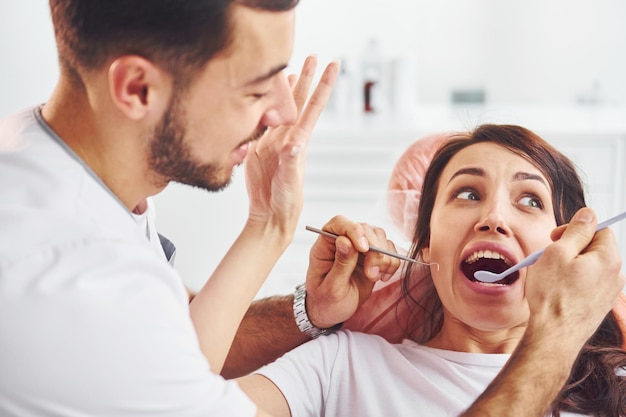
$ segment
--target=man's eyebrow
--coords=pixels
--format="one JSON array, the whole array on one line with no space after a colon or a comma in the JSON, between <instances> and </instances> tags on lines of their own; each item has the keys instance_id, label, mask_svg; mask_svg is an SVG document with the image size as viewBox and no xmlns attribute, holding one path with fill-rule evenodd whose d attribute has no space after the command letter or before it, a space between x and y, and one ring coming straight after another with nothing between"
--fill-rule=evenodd
<instances>
[{"instance_id":1,"label":"man's eyebrow","mask_svg":"<svg viewBox=\"0 0 626 417\"><path fill-rule=\"evenodd\" d=\"M248 86L265 81L265 80L269 79L278 73L282 71L287 68L287 64L282 64L270 70L266 73L255 78L245 83L244 86Z\"/></svg>"}]
</instances>

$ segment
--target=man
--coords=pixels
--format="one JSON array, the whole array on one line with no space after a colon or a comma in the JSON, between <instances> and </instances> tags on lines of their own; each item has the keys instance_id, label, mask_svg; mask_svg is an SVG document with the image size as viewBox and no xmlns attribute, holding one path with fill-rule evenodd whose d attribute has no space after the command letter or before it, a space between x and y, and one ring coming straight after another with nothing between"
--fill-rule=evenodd
<instances>
[{"instance_id":1,"label":"man","mask_svg":"<svg viewBox=\"0 0 626 417\"><path fill-rule=\"evenodd\" d=\"M217 376L248 304L293 235L302 204L302 180L307 141L330 92L338 67L331 63L307 103L316 60L308 59L297 82L283 74L292 51L295 0L140 1L50 0L62 74L47 104L20 112L0 120L0 415L174 415L263 415L235 384ZM139 229L131 213L142 215L149 206L150 198L173 180L215 192L227 185L234 167L244 162L250 199L249 218L237 240L190 306L181 280L166 262L163 244L145 237L154 230ZM369 243L390 247L381 233L350 222L336 231L351 238L318 242L313 249L311 270L327 284L310 288L308 306L315 324L328 328L355 310L375 281L394 272L399 263L389 257L367 252ZM523 376L530 359L544 352L541 344L533 343L519 355ZM609 309L616 273L607 274L602 301ZM276 328L273 341L288 347L293 342ZM300 343L308 339L291 323L290 336ZM357 268L358 250L363 253L365 269ZM591 316L588 327L599 323ZM614 262L605 267L614 273ZM503 394L496 389L491 397Z\"/></svg>"},{"instance_id":2,"label":"man","mask_svg":"<svg viewBox=\"0 0 626 417\"><path fill-rule=\"evenodd\" d=\"M292 54L295 0L237 1L112 1L50 0L61 70L58 84L45 105L19 112L0 121L0 284L0 415L253 415L258 411L234 383L217 376L240 320L269 271L292 238L301 208L305 148L312 129L327 99L338 67L332 63L322 76L320 86L305 106L316 63L307 59L300 78L289 80L283 72ZM144 214L150 199L172 180L216 192L229 183L234 167L245 160L250 192L250 213L244 229L198 299L194 310L203 316L191 323L187 295L179 277L167 263L160 243L146 239L147 229L139 230L131 213Z\"/></svg>"}]
</instances>

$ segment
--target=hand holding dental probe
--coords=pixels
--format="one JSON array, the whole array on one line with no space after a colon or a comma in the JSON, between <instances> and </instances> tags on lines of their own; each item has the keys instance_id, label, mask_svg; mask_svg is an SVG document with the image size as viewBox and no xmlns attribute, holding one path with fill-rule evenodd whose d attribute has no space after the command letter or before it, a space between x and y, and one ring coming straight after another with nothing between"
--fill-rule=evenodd
<instances>
[{"instance_id":1,"label":"hand holding dental probe","mask_svg":"<svg viewBox=\"0 0 626 417\"><path fill-rule=\"evenodd\" d=\"M496 273L483 270L476 271L473 276L479 281L486 283L493 283L499 281L512 273L535 263L546 249L544 248L533 253L515 265L500 273ZM625 218L626 218L626 212L623 212L598 224L596 228L596 232L605 228Z\"/></svg>"},{"instance_id":2,"label":"hand holding dental probe","mask_svg":"<svg viewBox=\"0 0 626 417\"><path fill-rule=\"evenodd\" d=\"M401 255L397 253L388 251L384 249L369 245L369 250L387 255L403 260L414 263L424 264L427 265L431 265L435 264L438 268L440 266L436 263L425 263L409 257ZM316 228L309 226L305 226L306 230L314 232L331 238L336 239L339 235Z\"/></svg>"}]
</instances>

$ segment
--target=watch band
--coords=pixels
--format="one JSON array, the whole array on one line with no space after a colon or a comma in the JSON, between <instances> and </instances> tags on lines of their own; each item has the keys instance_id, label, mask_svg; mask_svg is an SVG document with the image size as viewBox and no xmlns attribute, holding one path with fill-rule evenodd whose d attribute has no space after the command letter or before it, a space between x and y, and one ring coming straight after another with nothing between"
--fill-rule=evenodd
<instances>
[{"instance_id":1,"label":"watch band","mask_svg":"<svg viewBox=\"0 0 626 417\"><path fill-rule=\"evenodd\" d=\"M310 337L314 339L322 335L331 334L340 328L343 323L340 323L330 328L323 329L315 326L311 323L306 311L306 284L303 283L297 286L294 293L293 310L296 323L301 332L306 334Z\"/></svg>"}]
</instances>

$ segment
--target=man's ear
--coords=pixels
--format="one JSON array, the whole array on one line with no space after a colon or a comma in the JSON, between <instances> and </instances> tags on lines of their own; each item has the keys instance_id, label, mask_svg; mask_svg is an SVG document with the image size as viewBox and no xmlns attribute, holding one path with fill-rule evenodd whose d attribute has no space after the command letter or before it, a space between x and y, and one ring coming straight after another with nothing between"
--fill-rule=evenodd
<instances>
[{"instance_id":1,"label":"man's ear","mask_svg":"<svg viewBox=\"0 0 626 417\"><path fill-rule=\"evenodd\" d=\"M135 55L121 56L110 65L108 75L109 85L111 97L116 107L130 119L137 120L144 118L155 112L159 115L168 105L171 92L171 77L165 72L150 61Z\"/></svg>"}]
</instances>

